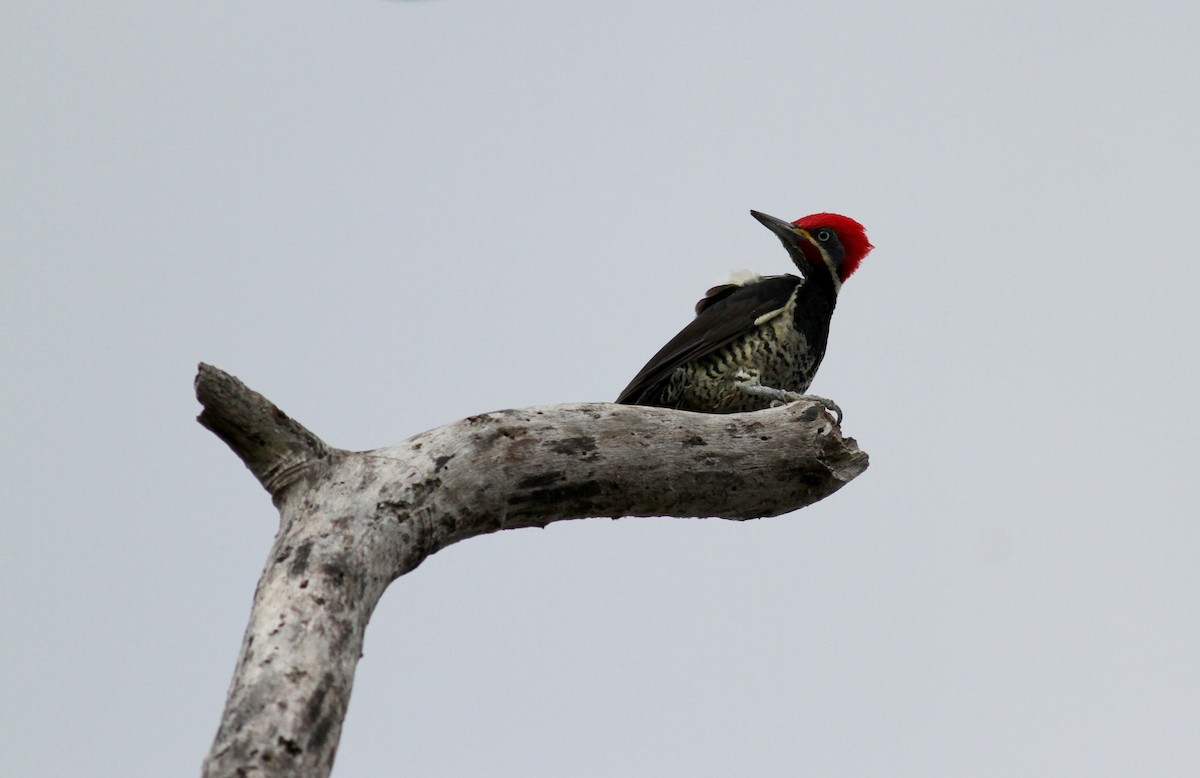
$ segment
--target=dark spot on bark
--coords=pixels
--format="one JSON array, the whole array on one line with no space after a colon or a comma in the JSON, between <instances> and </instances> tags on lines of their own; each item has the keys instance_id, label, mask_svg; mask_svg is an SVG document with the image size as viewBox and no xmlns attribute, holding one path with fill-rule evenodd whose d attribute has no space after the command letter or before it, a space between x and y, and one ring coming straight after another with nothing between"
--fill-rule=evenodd
<instances>
[{"instance_id":1,"label":"dark spot on bark","mask_svg":"<svg viewBox=\"0 0 1200 778\"><path fill-rule=\"evenodd\" d=\"M687 446L705 446L709 444L701 437L697 435L694 435L687 438L682 443Z\"/></svg>"},{"instance_id":2,"label":"dark spot on bark","mask_svg":"<svg viewBox=\"0 0 1200 778\"><path fill-rule=\"evenodd\" d=\"M334 655L339 655L344 652L352 636L352 630L348 623L344 622L337 623L338 633L331 645Z\"/></svg>"},{"instance_id":3,"label":"dark spot on bark","mask_svg":"<svg viewBox=\"0 0 1200 778\"><path fill-rule=\"evenodd\" d=\"M589 436L580 436L551 441L548 443L548 447L556 453L570 456L574 456L595 451L597 447L595 439Z\"/></svg>"},{"instance_id":4,"label":"dark spot on bark","mask_svg":"<svg viewBox=\"0 0 1200 778\"><path fill-rule=\"evenodd\" d=\"M455 455L451 454L452 455L444 455L436 457L434 461L435 467L435 472L440 472Z\"/></svg>"},{"instance_id":5,"label":"dark spot on bark","mask_svg":"<svg viewBox=\"0 0 1200 778\"><path fill-rule=\"evenodd\" d=\"M334 586L342 586L345 584L347 575L345 570L340 566L333 563L326 563L322 565L322 571Z\"/></svg>"},{"instance_id":6,"label":"dark spot on bark","mask_svg":"<svg viewBox=\"0 0 1200 778\"><path fill-rule=\"evenodd\" d=\"M322 749L325 742L328 738L333 726L334 720L334 716L325 716L313 725L311 741L314 748Z\"/></svg>"},{"instance_id":7,"label":"dark spot on bark","mask_svg":"<svg viewBox=\"0 0 1200 778\"><path fill-rule=\"evenodd\" d=\"M566 475L561 471L552 471L539 475L525 478L516 485L520 489L534 489L548 486L564 479Z\"/></svg>"},{"instance_id":8,"label":"dark spot on bark","mask_svg":"<svg viewBox=\"0 0 1200 778\"><path fill-rule=\"evenodd\" d=\"M288 574L293 577L298 577L304 575L307 569L307 565L312 547L312 543L304 543L295 550L295 554L288 569Z\"/></svg>"},{"instance_id":9,"label":"dark spot on bark","mask_svg":"<svg viewBox=\"0 0 1200 778\"><path fill-rule=\"evenodd\" d=\"M829 473L826 469L803 468L795 471L793 476L795 480L809 488L827 488L829 481Z\"/></svg>"},{"instance_id":10,"label":"dark spot on bark","mask_svg":"<svg viewBox=\"0 0 1200 778\"><path fill-rule=\"evenodd\" d=\"M798 416L802 421L809 422L815 421L822 413L824 411L820 405L813 405L805 409L805 411Z\"/></svg>"},{"instance_id":11,"label":"dark spot on bark","mask_svg":"<svg viewBox=\"0 0 1200 778\"><path fill-rule=\"evenodd\" d=\"M598 481L588 481L583 483L547 488L538 488L528 493L514 495L507 500L509 505L516 506L534 503L552 503L563 506L565 511L573 512L585 509L591 499L601 493L602 487Z\"/></svg>"},{"instance_id":12,"label":"dark spot on bark","mask_svg":"<svg viewBox=\"0 0 1200 778\"><path fill-rule=\"evenodd\" d=\"M336 712L328 709L337 706L332 702L327 703L327 699L335 684L333 674L326 671L319 685L305 707L304 716L306 722L311 728L310 747L318 751L322 750L334 725Z\"/></svg>"},{"instance_id":13,"label":"dark spot on bark","mask_svg":"<svg viewBox=\"0 0 1200 778\"><path fill-rule=\"evenodd\" d=\"M289 755L295 757L302 753L303 749L292 739L279 736L278 741L279 746ZM263 755L264 762L270 760L269 754L265 753Z\"/></svg>"},{"instance_id":14,"label":"dark spot on bark","mask_svg":"<svg viewBox=\"0 0 1200 778\"><path fill-rule=\"evenodd\" d=\"M308 587L309 583L309 579L306 579L300 583L299 586L300 589L304 589Z\"/></svg>"},{"instance_id":15,"label":"dark spot on bark","mask_svg":"<svg viewBox=\"0 0 1200 778\"><path fill-rule=\"evenodd\" d=\"M314 691L313 695L308 701L305 706L304 718L306 723L310 725L314 723L318 718L324 714L324 703L330 689L334 682L333 674L327 671L322 677L320 682Z\"/></svg>"},{"instance_id":16,"label":"dark spot on bark","mask_svg":"<svg viewBox=\"0 0 1200 778\"><path fill-rule=\"evenodd\" d=\"M413 486L413 499L417 502L423 501L430 494L440 487L442 482L437 478L432 478L419 482Z\"/></svg>"},{"instance_id":17,"label":"dark spot on bark","mask_svg":"<svg viewBox=\"0 0 1200 778\"><path fill-rule=\"evenodd\" d=\"M403 500L389 500L376 503L376 511L381 512L385 512L389 514L398 521L402 522L408 519L410 515L411 503Z\"/></svg>"}]
</instances>

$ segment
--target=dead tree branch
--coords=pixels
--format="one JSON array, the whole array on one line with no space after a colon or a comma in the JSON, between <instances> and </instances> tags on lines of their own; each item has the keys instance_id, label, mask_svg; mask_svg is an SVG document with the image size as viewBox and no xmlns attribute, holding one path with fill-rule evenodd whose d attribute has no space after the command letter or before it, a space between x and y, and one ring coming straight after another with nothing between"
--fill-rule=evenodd
<instances>
[{"instance_id":1,"label":"dead tree branch","mask_svg":"<svg viewBox=\"0 0 1200 778\"><path fill-rule=\"evenodd\" d=\"M459 540L504 529L539 526L566 519L632 516L715 517L739 520L785 514L823 499L866 469L868 460L852 438L845 438L821 406L802 403L752 413L712 415L603 403L553 405L480 414L425 432L395 446L366 452L336 450L230 375L202 363L195 381L203 411L198 419L238 455L272 497L282 521L259 583L219 732L204 765L204 776L328 776L332 765L368 620L385 587L435 552Z\"/></svg>"}]
</instances>

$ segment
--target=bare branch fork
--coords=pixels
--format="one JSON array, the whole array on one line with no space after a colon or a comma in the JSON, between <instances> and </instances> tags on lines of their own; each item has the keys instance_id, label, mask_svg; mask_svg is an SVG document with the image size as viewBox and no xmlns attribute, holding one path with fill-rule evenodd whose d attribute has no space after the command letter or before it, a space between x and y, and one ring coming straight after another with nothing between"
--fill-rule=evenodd
<instances>
[{"instance_id":1,"label":"bare branch fork","mask_svg":"<svg viewBox=\"0 0 1200 778\"><path fill-rule=\"evenodd\" d=\"M196 378L196 394L204 409L197 420L229 445L269 493L281 514L281 525L260 579L222 720L203 772L204 776L327 776L331 769L368 620L385 587L440 549L471 536L577 518L636 516L716 517L739 520L783 514L824 499L867 468L868 459L851 438L845 438L821 405L802 402L752 413L713 415L604 403L551 405L477 415L419 434L398 445L361 453L334 449L235 378L203 363Z\"/></svg>"}]
</instances>

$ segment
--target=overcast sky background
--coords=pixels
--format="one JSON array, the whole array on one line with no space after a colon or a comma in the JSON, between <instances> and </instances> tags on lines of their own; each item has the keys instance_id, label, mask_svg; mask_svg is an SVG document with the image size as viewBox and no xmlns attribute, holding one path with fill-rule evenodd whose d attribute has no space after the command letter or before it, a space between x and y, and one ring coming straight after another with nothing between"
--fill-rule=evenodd
<instances>
[{"instance_id":1,"label":"overcast sky background","mask_svg":"<svg viewBox=\"0 0 1200 778\"><path fill-rule=\"evenodd\" d=\"M862 220L878 248L844 289L816 392L836 399L872 467L843 491L802 513L751 523L662 519L593 520L497 534L454 545L390 587L368 632L334 776L1194 775L1200 772L1200 517L1196 472L1200 178L1200 13L1192 3L528 2L5 3L0 13L0 339L0 775L195 775L215 732L255 585L278 520L269 499L236 458L197 423L192 380L200 359L234 373L337 447L377 448L471 413L545 403L610 400L690 315L695 298L733 269L790 270L779 242L747 214L752 207L786 218L832 209Z\"/></svg>"}]
</instances>

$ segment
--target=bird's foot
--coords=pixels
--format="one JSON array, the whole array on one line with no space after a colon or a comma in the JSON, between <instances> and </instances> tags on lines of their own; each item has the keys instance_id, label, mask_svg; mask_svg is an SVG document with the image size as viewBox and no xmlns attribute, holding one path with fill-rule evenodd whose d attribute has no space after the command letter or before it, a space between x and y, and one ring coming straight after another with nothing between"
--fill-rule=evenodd
<instances>
[{"instance_id":1,"label":"bird's foot","mask_svg":"<svg viewBox=\"0 0 1200 778\"><path fill-rule=\"evenodd\" d=\"M814 402L821 405L834 416L836 425L840 426L844 414L837 403L827 398L814 395L807 395L752 383L744 383L740 385L740 389L747 393L772 400L772 408L800 401Z\"/></svg>"}]
</instances>

